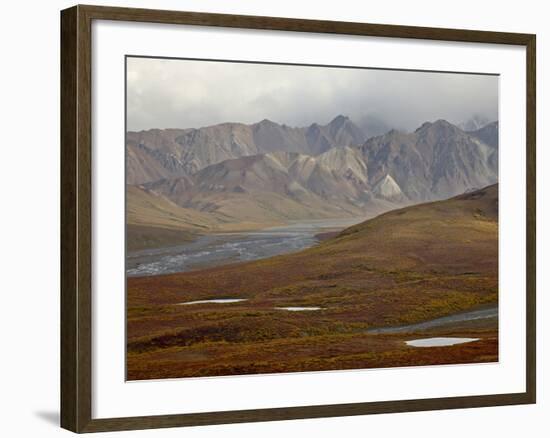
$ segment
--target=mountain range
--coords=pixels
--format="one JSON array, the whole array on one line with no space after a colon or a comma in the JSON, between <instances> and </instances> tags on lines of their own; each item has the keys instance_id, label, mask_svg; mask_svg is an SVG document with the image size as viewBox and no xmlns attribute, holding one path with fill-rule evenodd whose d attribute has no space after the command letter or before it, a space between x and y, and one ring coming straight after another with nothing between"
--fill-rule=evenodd
<instances>
[{"instance_id":1,"label":"mountain range","mask_svg":"<svg viewBox=\"0 0 550 438\"><path fill-rule=\"evenodd\" d=\"M311 156L295 152L280 151L231 159L206 167L192 175L162 180L141 185L142 189L164 196L180 206L204 212L222 214L229 222L246 221L257 222L267 219L278 222L287 220L355 216L378 213L392 207L392 201L404 201L399 195L386 193L378 199L370 192L366 165L359 149L347 146L331 149L317 156Z\"/></svg>"},{"instance_id":2,"label":"mountain range","mask_svg":"<svg viewBox=\"0 0 550 438\"><path fill-rule=\"evenodd\" d=\"M468 132L444 120L424 123L412 133L393 130L367 140L363 130L347 117L340 115L325 125L313 124L307 127L291 127L266 120L250 125L229 123L195 129L175 129L128 132L126 142L128 196L129 224L146 227L139 215L150 218L150 227L185 229L190 232L205 229L242 227L246 224L275 224L293 220L358 216L367 218L401 206L442 199L498 182L498 121ZM193 220L172 220L180 214Z\"/></svg>"},{"instance_id":3,"label":"mountain range","mask_svg":"<svg viewBox=\"0 0 550 438\"><path fill-rule=\"evenodd\" d=\"M413 202L420 202L448 198L472 189L486 186L495 183L498 179L498 138L494 140L494 134L498 135L498 126L493 133L483 130L466 133L456 126L444 120L439 120L433 123L426 122L411 134L393 130L384 135L369 139L360 148L368 169L369 181L374 183L390 175L407 199ZM484 138L493 145L485 143Z\"/></svg>"},{"instance_id":4,"label":"mountain range","mask_svg":"<svg viewBox=\"0 0 550 438\"><path fill-rule=\"evenodd\" d=\"M209 165L233 158L277 151L295 152L311 155L317 155L333 148L361 144L367 138L362 130L347 117L339 115L326 125L313 124L307 127L293 127L278 124L266 119L251 125L239 123L227 123L195 129L176 130L153 130L127 133L126 141L127 159L127 184L139 184L163 178L178 176L189 175Z\"/></svg>"}]
</instances>

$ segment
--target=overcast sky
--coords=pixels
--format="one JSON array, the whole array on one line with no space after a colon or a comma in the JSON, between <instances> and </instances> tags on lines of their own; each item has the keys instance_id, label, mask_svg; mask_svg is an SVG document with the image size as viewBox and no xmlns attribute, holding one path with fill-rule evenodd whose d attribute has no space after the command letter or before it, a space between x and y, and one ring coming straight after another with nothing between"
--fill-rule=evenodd
<instances>
[{"instance_id":1,"label":"overcast sky","mask_svg":"<svg viewBox=\"0 0 550 438\"><path fill-rule=\"evenodd\" d=\"M426 121L432 121L442 118L458 124L478 114L492 120L498 120L498 77L480 75L315 67L139 58L127 58L127 103L128 131L156 128L196 128L224 122L252 123L265 119L293 126L306 126L314 122L325 124L341 113L358 122L365 116L375 116L394 128L412 130Z\"/></svg>"}]
</instances>

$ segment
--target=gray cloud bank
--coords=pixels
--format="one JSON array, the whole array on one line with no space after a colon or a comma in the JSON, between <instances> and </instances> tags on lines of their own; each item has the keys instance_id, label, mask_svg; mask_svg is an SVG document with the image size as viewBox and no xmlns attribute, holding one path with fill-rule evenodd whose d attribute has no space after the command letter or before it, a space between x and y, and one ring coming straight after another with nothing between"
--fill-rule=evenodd
<instances>
[{"instance_id":1,"label":"gray cloud bank","mask_svg":"<svg viewBox=\"0 0 550 438\"><path fill-rule=\"evenodd\" d=\"M443 118L454 123L460 123L478 114L490 120L498 120L498 77L472 74L438 73L298 66L142 58L127 58L127 128L133 131L155 128L185 128L206 126L226 122L254 123L265 118L292 126L307 126L314 122L326 123L339 114L344 114L359 122L366 117L374 116L393 128L413 130L424 122Z\"/></svg>"}]
</instances>

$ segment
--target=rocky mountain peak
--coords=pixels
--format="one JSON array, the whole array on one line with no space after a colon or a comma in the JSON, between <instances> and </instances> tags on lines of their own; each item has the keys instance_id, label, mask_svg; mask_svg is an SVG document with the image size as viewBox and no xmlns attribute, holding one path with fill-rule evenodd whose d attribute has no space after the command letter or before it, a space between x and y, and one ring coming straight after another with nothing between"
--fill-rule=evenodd
<instances>
[{"instance_id":1,"label":"rocky mountain peak","mask_svg":"<svg viewBox=\"0 0 550 438\"><path fill-rule=\"evenodd\" d=\"M256 125L271 126L276 125L276 123L266 118L260 121L261 122L256 123Z\"/></svg>"},{"instance_id":2,"label":"rocky mountain peak","mask_svg":"<svg viewBox=\"0 0 550 438\"><path fill-rule=\"evenodd\" d=\"M447 121L443 119L440 119L434 122L426 122L419 128L414 132L421 138L434 137L443 138L447 138L453 136L460 136L465 134L461 129Z\"/></svg>"},{"instance_id":3,"label":"rocky mountain peak","mask_svg":"<svg viewBox=\"0 0 550 438\"><path fill-rule=\"evenodd\" d=\"M437 121L431 122L428 121L423 123L420 127L415 130L415 132L422 132L426 131L430 129L458 129L457 127L446 120L444 119L438 119Z\"/></svg>"},{"instance_id":4,"label":"rocky mountain peak","mask_svg":"<svg viewBox=\"0 0 550 438\"><path fill-rule=\"evenodd\" d=\"M350 121L349 117L341 114L337 116L329 123L329 125L340 126L349 121Z\"/></svg>"}]
</instances>

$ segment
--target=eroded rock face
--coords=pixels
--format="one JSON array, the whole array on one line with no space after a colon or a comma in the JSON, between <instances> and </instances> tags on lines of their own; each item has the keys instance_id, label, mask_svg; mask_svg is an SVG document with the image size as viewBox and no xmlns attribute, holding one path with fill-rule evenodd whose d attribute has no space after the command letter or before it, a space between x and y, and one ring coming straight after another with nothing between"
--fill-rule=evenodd
<instances>
[{"instance_id":1,"label":"eroded rock face","mask_svg":"<svg viewBox=\"0 0 550 438\"><path fill-rule=\"evenodd\" d=\"M381 180L388 174L408 199L414 202L448 198L474 188L480 188L498 182L498 157L495 157L495 148L488 145L478 138L443 120L439 120L433 123L426 122L413 133L404 133L393 130L382 136L371 138L361 148L367 164L371 182Z\"/></svg>"},{"instance_id":2,"label":"eroded rock face","mask_svg":"<svg viewBox=\"0 0 550 438\"><path fill-rule=\"evenodd\" d=\"M367 136L348 117L339 116L326 125L313 124L308 127L292 127L281 125L266 119L251 125L236 123L225 123L196 129L174 130L153 130L137 132L128 132L127 137L127 167L132 170L128 174L127 184L141 184L159 179L192 174L206 167L229 159L252 155L279 151L300 153L313 156L318 155L331 149L353 145L357 146L364 142Z\"/></svg>"}]
</instances>

